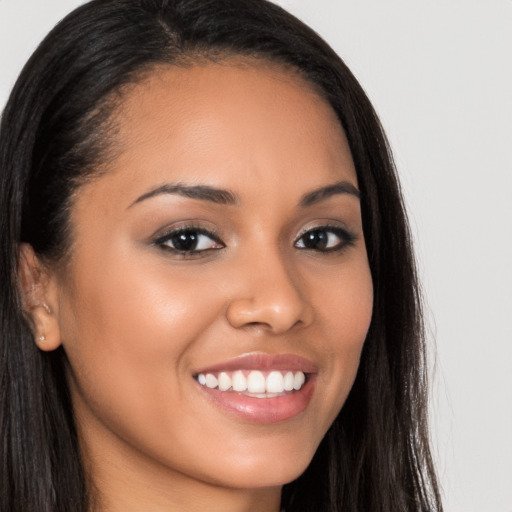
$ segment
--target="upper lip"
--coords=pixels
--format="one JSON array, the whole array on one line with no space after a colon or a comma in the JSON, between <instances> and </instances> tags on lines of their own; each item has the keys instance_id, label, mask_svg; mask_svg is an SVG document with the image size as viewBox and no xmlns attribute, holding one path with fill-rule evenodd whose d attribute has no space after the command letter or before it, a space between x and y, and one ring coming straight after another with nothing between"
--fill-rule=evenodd
<instances>
[{"instance_id":1,"label":"upper lip","mask_svg":"<svg viewBox=\"0 0 512 512\"><path fill-rule=\"evenodd\" d=\"M194 374L207 373L212 373L224 371L249 370L256 370L265 371L280 370L301 371L304 373L312 374L317 373L318 369L316 365L311 361L303 357L292 354L277 354L252 353L239 356L232 359L209 366L198 369Z\"/></svg>"}]
</instances>

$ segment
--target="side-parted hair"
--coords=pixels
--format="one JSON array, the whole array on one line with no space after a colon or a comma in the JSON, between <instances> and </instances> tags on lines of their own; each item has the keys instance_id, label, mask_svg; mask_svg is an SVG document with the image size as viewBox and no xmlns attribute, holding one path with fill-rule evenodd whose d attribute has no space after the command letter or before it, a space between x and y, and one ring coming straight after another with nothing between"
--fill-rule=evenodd
<instances>
[{"instance_id":1,"label":"side-parted hair","mask_svg":"<svg viewBox=\"0 0 512 512\"><path fill-rule=\"evenodd\" d=\"M278 6L264 0L93 0L72 12L52 30L24 67L3 113L0 132L0 512L87 512L91 499L82 463L65 373L66 356L62 348L50 353L38 350L24 313L16 276L20 243L29 243L42 261L62 262L72 247L69 219L72 194L99 171L109 157L110 146L116 130L112 115L121 103L124 87L142 80L156 65L185 66L202 61L217 61L236 56L256 58L292 68L310 82L332 106L346 134L356 169L361 195L363 226L374 288L373 315L356 381L344 406L303 475L283 488L282 508L295 512L430 512L443 510L430 451L427 423L427 370L421 304L406 214L391 154L378 118L360 85L340 58L316 33Z\"/></svg>"}]
</instances>

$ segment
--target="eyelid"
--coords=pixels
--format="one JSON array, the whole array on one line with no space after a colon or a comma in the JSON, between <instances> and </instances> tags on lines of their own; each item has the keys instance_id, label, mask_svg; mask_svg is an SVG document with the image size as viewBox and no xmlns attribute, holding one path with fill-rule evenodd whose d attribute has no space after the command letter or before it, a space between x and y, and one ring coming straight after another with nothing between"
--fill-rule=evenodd
<instances>
[{"instance_id":1,"label":"eyelid","mask_svg":"<svg viewBox=\"0 0 512 512\"><path fill-rule=\"evenodd\" d=\"M156 242L169 236L184 231L195 231L201 234L204 234L211 237L219 243L222 243L220 232L214 227L204 221L195 219L193 220L184 220L171 223L164 227L159 229L149 238L155 242Z\"/></svg>"},{"instance_id":2,"label":"eyelid","mask_svg":"<svg viewBox=\"0 0 512 512\"><path fill-rule=\"evenodd\" d=\"M354 244L358 239L358 235L345 226L331 221L321 222L320 222L302 229L298 236L294 239L294 246L308 233L312 231L320 230L334 232L341 240L339 247L329 248L322 251L320 250L316 250L318 252L322 252L326 253L339 251ZM300 249L314 251L316 249L305 248Z\"/></svg>"},{"instance_id":3,"label":"eyelid","mask_svg":"<svg viewBox=\"0 0 512 512\"><path fill-rule=\"evenodd\" d=\"M346 234L351 236L356 237L356 235L352 229L351 229L344 223L330 219L319 219L319 220L309 224L305 227L301 229L299 233L296 237L295 241L299 240L303 235L311 231L322 229L329 230L337 231L341 231Z\"/></svg>"},{"instance_id":4,"label":"eyelid","mask_svg":"<svg viewBox=\"0 0 512 512\"><path fill-rule=\"evenodd\" d=\"M219 250L225 247L225 244L222 240L217 230L213 228L207 228L199 222L195 221L184 221L160 230L152 237L152 244L171 253L185 257L196 257L204 253L209 253L210 251ZM196 250L183 251L164 244L172 238L172 237L185 232L192 232L206 236L221 247Z\"/></svg>"},{"instance_id":5,"label":"eyelid","mask_svg":"<svg viewBox=\"0 0 512 512\"><path fill-rule=\"evenodd\" d=\"M193 226L185 226L177 228L171 229L158 236L155 240L155 244L164 241L172 236L185 232L193 232L210 237L211 239L220 244L224 245L221 239L213 232L209 230L204 228L200 228Z\"/></svg>"}]
</instances>

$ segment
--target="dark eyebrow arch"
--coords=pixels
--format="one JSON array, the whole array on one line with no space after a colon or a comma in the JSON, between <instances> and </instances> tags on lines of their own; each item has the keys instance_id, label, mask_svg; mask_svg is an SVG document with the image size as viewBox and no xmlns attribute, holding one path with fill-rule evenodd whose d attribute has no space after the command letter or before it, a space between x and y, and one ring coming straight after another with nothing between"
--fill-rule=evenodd
<instances>
[{"instance_id":1,"label":"dark eyebrow arch","mask_svg":"<svg viewBox=\"0 0 512 512\"><path fill-rule=\"evenodd\" d=\"M303 195L298 205L302 207L307 207L329 198L334 195L343 194L348 194L360 199L360 191L352 184L346 181L342 181L337 183L320 188Z\"/></svg>"},{"instance_id":2,"label":"dark eyebrow arch","mask_svg":"<svg viewBox=\"0 0 512 512\"><path fill-rule=\"evenodd\" d=\"M224 205L233 205L238 203L238 200L235 194L227 190L212 187L204 185L185 185L177 183L178 184L166 184L156 188L138 197L129 207L131 207L138 203L161 194L173 194L195 199L202 200Z\"/></svg>"}]
</instances>

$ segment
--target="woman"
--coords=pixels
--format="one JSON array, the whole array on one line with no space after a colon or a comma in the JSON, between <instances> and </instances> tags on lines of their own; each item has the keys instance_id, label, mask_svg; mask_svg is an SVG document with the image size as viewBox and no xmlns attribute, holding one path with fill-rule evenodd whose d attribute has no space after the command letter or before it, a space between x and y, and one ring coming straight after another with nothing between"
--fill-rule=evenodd
<instances>
[{"instance_id":1,"label":"woman","mask_svg":"<svg viewBox=\"0 0 512 512\"><path fill-rule=\"evenodd\" d=\"M426 419L426 376L420 305L405 213L385 137L370 103L346 66L316 34L275 5L256 0L93 0L64 19L44 41L23 70L2 116L0 159L2 172L2 398L1 511L195 510L380 511L442 510L429 449Z\"/></svg>"}]
</instances>

